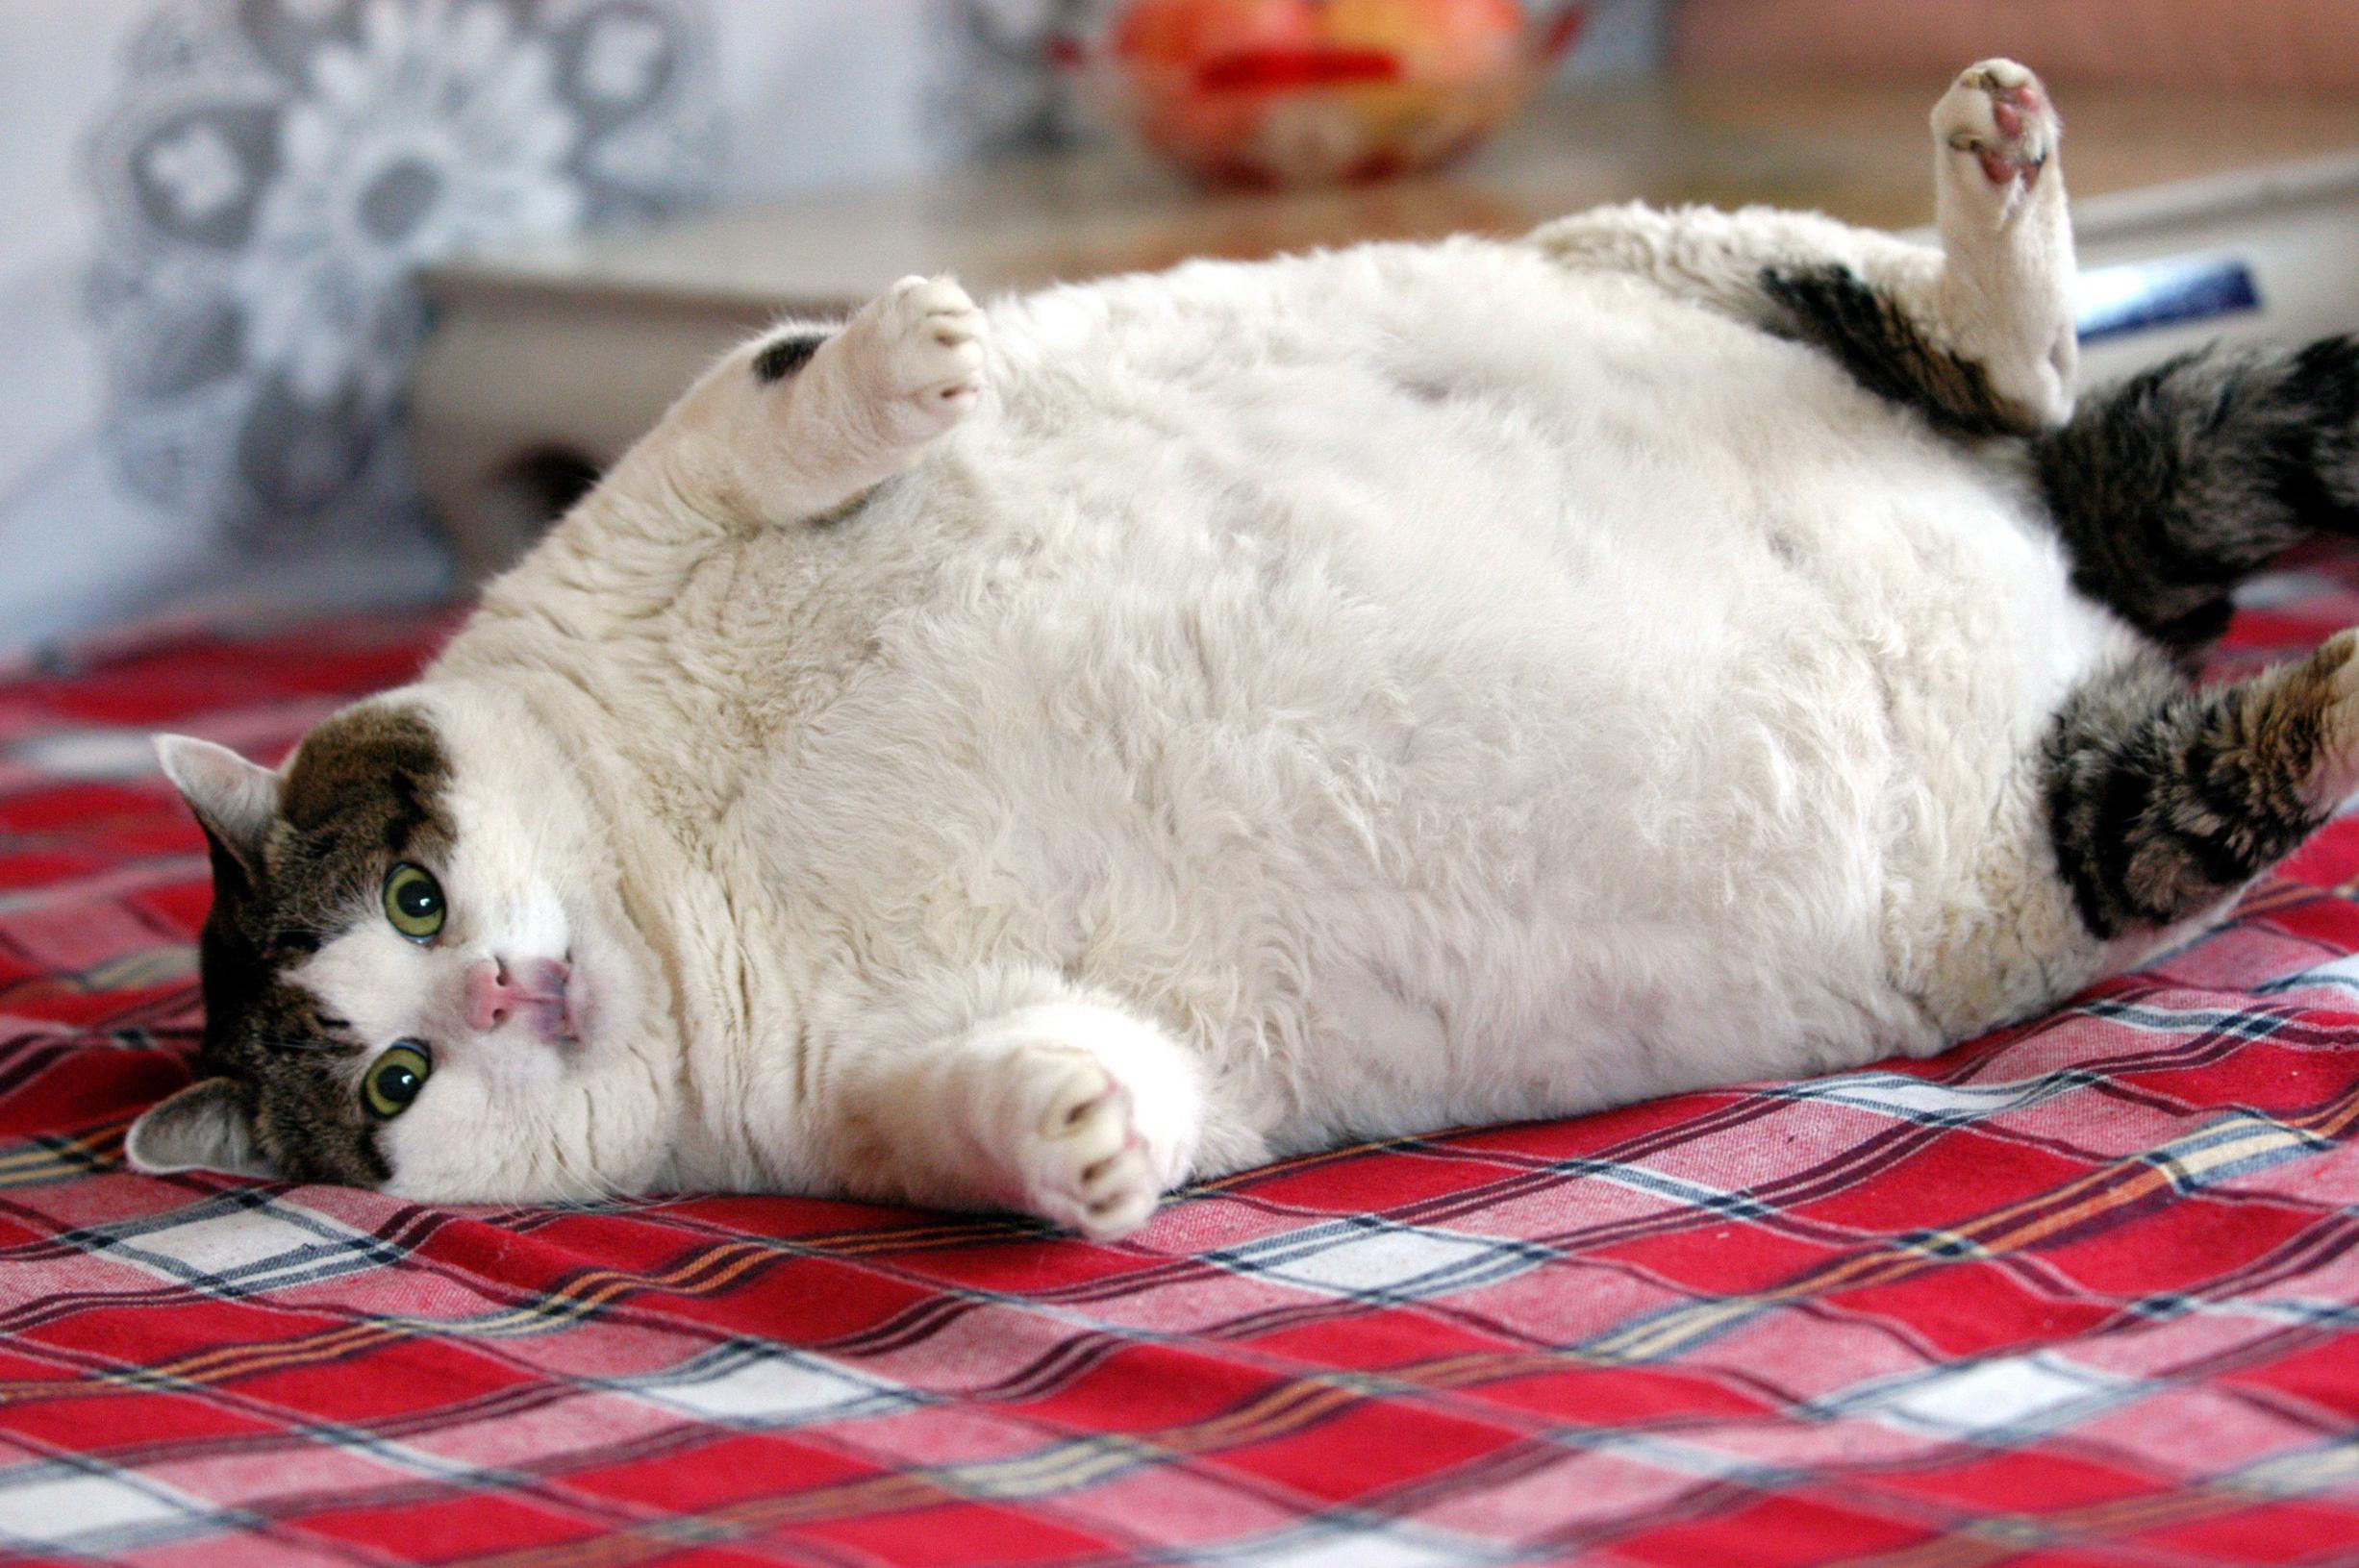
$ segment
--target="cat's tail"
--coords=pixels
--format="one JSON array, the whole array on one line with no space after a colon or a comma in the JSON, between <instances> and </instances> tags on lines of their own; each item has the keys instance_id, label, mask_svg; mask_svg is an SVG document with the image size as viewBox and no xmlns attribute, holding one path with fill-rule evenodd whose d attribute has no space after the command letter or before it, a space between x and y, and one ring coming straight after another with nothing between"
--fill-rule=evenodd
<instances>
[{"instance_id":1,"label":"cat's tail","mask_svg":"<svg viewBox=\"0 0 2359 1568\"><path fill-rule=\"evenodd\" d=\"M2233 585L2284 549L2319 534L2359 536L2359 338L2338 335L2296 349L2210 348L2178 356L2083 398L2069 424L2032 441L2036 468L2053 514L2073 557L2076 585L2184 658L2194 658L2225 627Z\"/></svg>"}]
</instances>

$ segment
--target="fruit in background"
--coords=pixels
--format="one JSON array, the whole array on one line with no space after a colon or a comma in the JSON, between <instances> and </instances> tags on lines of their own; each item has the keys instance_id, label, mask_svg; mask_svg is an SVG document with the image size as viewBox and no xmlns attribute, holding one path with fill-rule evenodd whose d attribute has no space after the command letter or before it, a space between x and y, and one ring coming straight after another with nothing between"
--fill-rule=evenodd
<instances>
[{"instance_id":1,"label":"fruit in background","mask_svg":"<svg viewBox=\"0 0 2359 1568\"><path fill-rule=\"evenodd\" d=\"M1323 37L1330 46L1395 51L1410 63L1407 74L1468 81L1516 67L1525 21L1518 0L1333 0L1318 8Z\"/></svg>"},{"instance_id":2,"label":"fruit in background","mask_svg":"<svg viewBox=\"0 0 2359 1568\"><path fill-rule=\"evenodd\" d=\"M1112 35L1115 52L1125 59L1191 68L1222 55L1267 49L1300 50L1315 47L1318 37L1317 7L1302 0L1141 0L1118 11Z\"/></svg>"},{"instance_id":3,"label":"fruit in background","mask_svg":"<svg viewBox=\"0 0 2359 1568\"><path fill-rule=\"evenodd\" d=\"M1514 0L1133 0L1118 10L1098 49L1079 52L1099 100L1153 148L1200 177L1217 183L1274 186L1374 178L1443 162L1473 147L1511 116L1577 33L1584 8L1572 5L1526 7Z\"/></svg>"}]
</instances>

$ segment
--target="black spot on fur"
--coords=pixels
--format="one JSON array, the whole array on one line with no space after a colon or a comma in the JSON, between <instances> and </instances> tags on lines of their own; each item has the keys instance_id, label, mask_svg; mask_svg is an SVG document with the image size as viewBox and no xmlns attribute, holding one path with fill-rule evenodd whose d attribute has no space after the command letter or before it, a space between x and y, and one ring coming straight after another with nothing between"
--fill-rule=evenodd
<instances>
[{"instance_id":1,"label":"black spot on fur","mask_svg":"<svg viewBox=\"0 0 2359 1568\"><path fill-rule=\"evenodd\" d=\"M2086 399L2068 426L2033 442L2034 460L2058 526L2072 553L2076 585L2175 652L2191 659L2225 629L2233 585L2286 548L2319 533L2359 536L2359 340L2332 336L2296 351L2214 349L2178 356Z\"/></svg>"},{"instance_id":2,"label":"black spot on fur","mask_svg":"<svg viewBox=\"0 0 2359 1568\"><path fill-rule=\"evenodd\" d=\"M1975 361L1931 342L1894 298L1881 295L1848 266L1770 266L1761 272L1762 290L1784 313L1778 327L1825 352L1872 394L1914 408L1943 432L1971 438L2030 433L2034 425L1991 389L1991 379Z\"/></svg>"},{"instance_id":3,"label":"black spot on fur","mask_svg":"<svg viewBox=\"0 0 2359 1568\"><path fill-rule=\"evenodd\" d=\"M1875 290L1846 266L1828 265L1763 270L1760 286L1783 315L1771 325L1828 353L1861 385L1877 395L1916 409L1945 434L1972 438L2029 433L2034 424L1995 395L1981 365L1928 340L1911 317L1893 300Z\"/></svg>"},{"instance_id":4,"label":"black spot on fur","mask_svg":"<svg viewBox=\"0 0 2359 1568\"><path fill-rule=\"evenodd\" d=\"M215 845L213 902L200 935L200 974L206 1019L196 1070L236 1083L250 1119L255 1144L280 1172L292 1179L375 1186L390 1175L352 1083L355 1060L387 1042L362 1040L288 974L333 936L364 920L378 919L382 877L396 859L446 864L455 832L441 805L450 768L432 726L413 711L374 707L349 710L325 721L305 739L289 773L279 818L273 823L255 874Z\"/></svg>"},{"instance_id":5,"label":"black spot on fur","mask_svg":"<svg viewBox=\"0 0 2359 1568\"><path fill-rule=\"evenodd\" d=\"M2300 663L2282 666L2228 687L2197 690L2168 658L2152 653L2098 675L2069 699L2053 721L2045 746L2045 797L2056 860L2086 927L2100 937L2165 926L2196 913L2289 853L2324 819L2312 798L2347 723L2336 709L2336 677L2354 646L2346 635Z\"/></svg>"},{"instance_id":6,"label":"black spot on fur","mask_svg":"<svg viewBox=\"0 0 2359 1568\"><path fill-rule=\"evenodd\" d=\"M752 369L757 380L765 385L772 385L789 377L804 366L832 334L821 329L798 329L769 342L757 352L752 361Z\"/></svg>"}]
</instances>

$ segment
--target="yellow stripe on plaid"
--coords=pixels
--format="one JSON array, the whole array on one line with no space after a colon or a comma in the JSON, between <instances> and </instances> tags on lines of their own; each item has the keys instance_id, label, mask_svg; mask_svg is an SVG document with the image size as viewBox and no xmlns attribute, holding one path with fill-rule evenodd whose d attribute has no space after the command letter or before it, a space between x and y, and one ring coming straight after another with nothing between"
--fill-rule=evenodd
<instances>
[{"instance_id":1,"label":"yellow stripe on plaid","mask_svg":"<svg viewBox=\"0 0 2359 1568\"><path fill-rule=\"evenodd\" d=\"M130 1123L126 1120L108 1123L73 1138L33 1143L0 1157L0 1190L34 1186L87 1176L118 1163L120 1141Z\"/></svg>"}]
</instances>

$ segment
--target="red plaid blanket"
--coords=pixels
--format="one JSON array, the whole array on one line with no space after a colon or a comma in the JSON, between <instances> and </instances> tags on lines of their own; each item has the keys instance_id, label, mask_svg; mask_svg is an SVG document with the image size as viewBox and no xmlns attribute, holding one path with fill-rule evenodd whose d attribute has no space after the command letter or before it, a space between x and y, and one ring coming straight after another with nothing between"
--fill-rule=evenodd
<instances>
[{"instance_id":1,"label":"red plaid blanket","mask_svg":"<svg viewBox=\"0 0 2359 1568\"><path fill-rule=\"evenodd\" d=\"M2218 933L2038 1022L1931 1060L1665 1101L1592 1117L1352 1148L1195 1188L1121 1244L1092 1246L1021 1224L772 1198L694 1198L538 1208L430 1208L360 1191L128 1174L118 1153L130 1115L183 1081L198 1020L189 940L207 899L200 839L153 773L142 732L170 725L272 755L334 702L404 677L436 626L378 618L247 638L209 635L56 661L0 686L0 1544L25 1561L190 1564L1001 1564L1217 1563L1242 1568L1420 1568L1514 1563L1907 1565L2359 1563L2359 817L2331 826ZM2359 572L2317 567L2263 585L2229 661L2294 648L2359 616Z\"/></svg>"}]
</instances>

